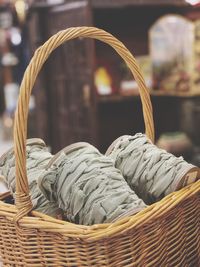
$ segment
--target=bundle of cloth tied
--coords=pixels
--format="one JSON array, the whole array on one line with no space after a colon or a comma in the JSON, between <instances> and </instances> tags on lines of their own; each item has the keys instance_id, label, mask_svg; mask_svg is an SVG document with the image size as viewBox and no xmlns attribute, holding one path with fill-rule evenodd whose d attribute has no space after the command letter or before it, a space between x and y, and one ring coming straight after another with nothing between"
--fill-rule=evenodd
<instances>
[{"instance_id":1,"label":"bundle of cloth tied","mask_svg":"<svg viewBox=\"0 0 200 267\"><path fill-rule=\"evenodd\" d=\"M53 217L79 224L89 225L103 223L110 223L124 217L134 215L153 203L160 200L167 195L184 187L200 179L200 171L198 167L188 163L181 157L177 157L157 147L148 139L146 135L139 133L133 136L128 135L120 137L111 144L105 155L101 154L95 147L87 143L81 142L70 145L60 151L56 155L52 155L45 144L41 139L31 139L27 140L26 149L26 162L28 181L33 209ZM15 171L15 162L14 149L12 148L0 157L0 175L14 199L16 190Z\"/></svg>"}]
</instances>

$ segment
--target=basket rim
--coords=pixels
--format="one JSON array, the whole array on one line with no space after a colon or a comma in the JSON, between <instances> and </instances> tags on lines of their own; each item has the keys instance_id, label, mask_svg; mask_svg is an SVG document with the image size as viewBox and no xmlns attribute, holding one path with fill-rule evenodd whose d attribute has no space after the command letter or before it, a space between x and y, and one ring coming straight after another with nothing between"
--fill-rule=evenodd
<instances>
[{"instance_id":1,"label":"basket rim","mask_svg":"<svg viewBox=\"0 0 200 267\"><path fill-rule=\"evenodd\" d=\"M179 205L184 201L199 193L200 193L200 180L192 184L187 186L180 190L172 193L167 196L161 200L149 206L143 210L136 214L129 217L123 218L113 223L95 224L90 226L80 225L69 222L63 221L49 216L33 210L30 214L32 216L26 216L18 221L19 226L22 231L26 229L31 229L36 231L39 230L56 233L63 235L69 238L78 238L89 242L90 241L101 240L106 238L115 237L128 231L135 229L144 225L165 215ZM18 211L16 205L8 204L0 200L0 216L4 216L9 220L13 222L16 215Z\"/></svg>"}]
</instances>

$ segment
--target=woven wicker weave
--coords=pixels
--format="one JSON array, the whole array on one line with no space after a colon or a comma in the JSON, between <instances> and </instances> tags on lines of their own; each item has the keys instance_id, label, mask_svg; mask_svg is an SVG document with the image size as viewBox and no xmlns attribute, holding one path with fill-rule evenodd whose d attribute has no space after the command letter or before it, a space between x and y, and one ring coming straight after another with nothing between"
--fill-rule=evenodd
<instances>
[{"instance_id":1,"label":"woven wicker weave","mask_svg":"<svg viewBox=\"0 0 200 267\"><path fill-rule=\"evenodd\" d=\"M81 27L79 28L71 28L60 32L52 37L41 47L37 50L26 71L22 83L16 116L14 133L16 164L16 174L17 196L16 206L0 202L0 253L5 266L28 266L32 267L41 266L57 266L116 266L181 266L200 266L200 181L169 195L162 200L133 216L122 219L114 223L89 226L82 226L57 220L37 212L31 211L32 207L30 200L26 172L25 147L27 128L27 121L29 97L37 75L43 64L54 49L67 40L73 39L77 37L86 37L98 39L112 46L125 61L130 68L140 88L142 103L147 135L154 140L154 131L151 104L149 94L134 58L121 42L109 34L96 28Z\"/></svg>"}]
</instances>

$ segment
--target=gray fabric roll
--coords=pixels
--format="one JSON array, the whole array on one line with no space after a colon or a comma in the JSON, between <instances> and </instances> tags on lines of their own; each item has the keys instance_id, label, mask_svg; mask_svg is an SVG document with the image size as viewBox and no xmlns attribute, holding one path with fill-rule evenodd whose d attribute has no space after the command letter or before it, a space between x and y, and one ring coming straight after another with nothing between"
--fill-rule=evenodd
<instances>
[{"instance_id":1,"label":"gray fabric roll","mask_svg":"<svg viewBox=\"0 0 200 267\"><path fill-rule=\"evenodd\" d=\"M54 217L60 216L60 210L55 202L51 202L47 200L40 190L38 186L38 178L41 174L46 166L49 162L52 157L51 153L48 152L45 143L40 139L30 139L27 141L26 152L27 162L26 160L28 182L30 191L31 200L33 205L33 209ZM7 184L9 190L15 199L16 186L15 175L15 158L13 149L11 149L1 157L0 160L0 175L2 175Z\"/></svg>"},{"instance_id":2,"label":"gray fabric roll","mask_svg":"<svg viewBox=\"0 0 200 267\"><path fill-rule=\"evenodd\" d=\"M119 218L133 214L145 208L146 206L142 200L130 189L119 170L115 168L111 159L103 155L94 147L86 143L77 143L66 148L58 154L55 157L41 175L38 180L40 189L49 200L57 202L60 208L63 210L67 220L75 223L87 225L112 222Z\"/></svg>"},{"instance_id":3,"label":"gray fabric roll","mask_svg":"<svg viewBox=\"0 0 200 267\"><path fill-rule=\"evenodd\" d=\"M123 136L119 138L111 145L106 153L108 155L115 161L115 167L120 170L129 185L137 194L140 197L144 200L146 204L150 204L161 199L163 197L176 190L178 184L183 176L191 169L196 166L189 164L181 157L177 157L155 146L144 134L139 133L133 136Z\"/></svg>"}]
</instances>

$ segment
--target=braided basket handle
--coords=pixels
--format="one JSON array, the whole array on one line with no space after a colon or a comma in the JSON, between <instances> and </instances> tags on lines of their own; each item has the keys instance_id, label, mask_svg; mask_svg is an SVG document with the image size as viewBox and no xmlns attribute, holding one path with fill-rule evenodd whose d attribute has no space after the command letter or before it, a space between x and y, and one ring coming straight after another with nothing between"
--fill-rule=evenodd
<instances>
[{"instance_id":1,"label":"braided basket handle","mask_svg":"<svg viewBox=\"0 0 200 267\"><path fill-rule=\"evenodd\" d=\"M44 63L54 49L55 49L66 41L79 37L87 37L97 39L112 46L116 51L124 60L133 74L138 85L142 103L146 133L149 138L154 142L154 127L151 102L149 93L139 69L133 56L121 42L110 34L102 30L92 27L74 27L76 28L71 28L61 31L54 35L40 47L36 51L30 63L25 72L21 85L17 108L15 116L14 135L14 146L16 161L16 204L18 209L18 213L15 219L17 221L21 218L29 213L32 209L32 205L29 194L26 166L26 149L27 127L27 122L29 106L29 101L32 89L38 74Z\"/></svg>"}]
</instances>

